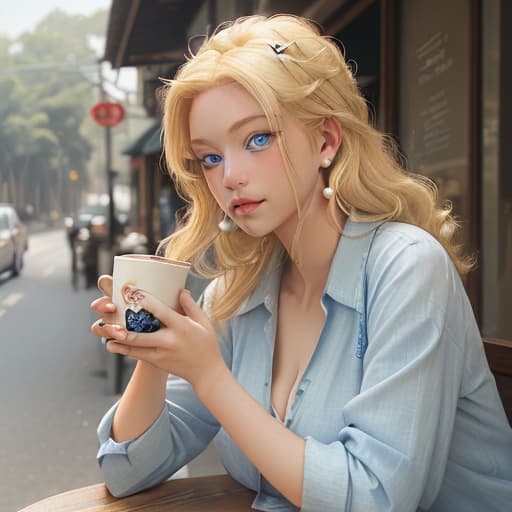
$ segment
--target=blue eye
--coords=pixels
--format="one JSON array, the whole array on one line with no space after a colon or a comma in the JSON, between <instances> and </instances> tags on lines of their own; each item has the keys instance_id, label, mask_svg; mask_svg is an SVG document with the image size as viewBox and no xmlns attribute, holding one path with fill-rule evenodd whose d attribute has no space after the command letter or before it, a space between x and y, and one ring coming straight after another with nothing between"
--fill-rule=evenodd
<instances>
[{"instance_id":1,"label":"blue eye","mask_svg":"<svg viewBox=\"0 0 512 512\"><path fill-rule=\"evenodd\" d=\"M208 167L214 166L218 164L222 161L222 157L220 155L214 154L207 154L209 155L205 155L201 160L201 163Z\"/></svg>"},{"instance_id":2,"label":"blue eye","mask_svg":"<svg viewBox=\"0 0 512 512\"><path fill-rule=\"evenodd\" d=\"M267 146L270 142L271 134L269 133L258 133L251 137L247 145L247 149L261 149Z\"/></svg>"}]
</instances>

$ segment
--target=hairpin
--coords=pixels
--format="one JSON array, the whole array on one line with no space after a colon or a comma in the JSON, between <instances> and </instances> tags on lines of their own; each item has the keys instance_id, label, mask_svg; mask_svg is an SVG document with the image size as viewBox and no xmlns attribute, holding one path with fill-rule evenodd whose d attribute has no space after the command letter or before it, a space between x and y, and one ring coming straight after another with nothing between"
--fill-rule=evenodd
<instances>
[{"instance_id":1,"label":"hairpin","mask_svg":"<svg viewBox=\"0 0 512 512\"><path fill-rule=\"evenodd\" d=\"M293 42L290 42L284 45L283 45L279 43L269 43L269 45L276 54L279 55L283 53L292 43Z\"/></svg>"}]
</instances>

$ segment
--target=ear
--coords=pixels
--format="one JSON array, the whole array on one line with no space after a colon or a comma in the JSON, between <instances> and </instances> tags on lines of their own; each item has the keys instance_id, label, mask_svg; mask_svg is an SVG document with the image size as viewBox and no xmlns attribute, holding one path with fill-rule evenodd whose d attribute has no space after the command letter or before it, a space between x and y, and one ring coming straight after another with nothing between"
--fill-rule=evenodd
<instances>
[{"instance_id":1,"label":"ear","mask_svg":"<svg viewBox=\"0 0 512 512\"><path fill-rule=\"evenodd\" d=\"M323 141L320 150L319 156L320 162L326 158L333 160L341 144L342 138L342 128L338 119L334 117L330 117L325 119L320 129L321 140Z\"/></svg>"}]
</instances>

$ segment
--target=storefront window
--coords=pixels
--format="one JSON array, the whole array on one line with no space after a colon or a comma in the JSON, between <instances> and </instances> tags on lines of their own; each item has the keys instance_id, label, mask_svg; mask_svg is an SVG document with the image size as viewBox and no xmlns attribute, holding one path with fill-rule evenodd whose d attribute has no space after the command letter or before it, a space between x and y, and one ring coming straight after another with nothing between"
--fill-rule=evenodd
<instances>
[{"instance_id":1,"label":"storefront window","mask_svg":"<svg viewBox=\"0 0 512 512\"><path fill-rule=\"evenodd\" d=\"M481 263L483 283L482 290L482 331L484 336L508 339L512 339L512 157L510 139L512 104L507 90L512 84L512 74L508 65L502 65L510 60L509 50L504 53L501 41L505 39L501 28L507 26L507 17L510 21L512 10L506 1L494 0L486 0L482 5L482 130L482 234Z\"/></svg>"},{"instance_id":2,"label":"storefront window","mask_svg":"<svg viewBox=\"0 0 512 512\"><path fill-rule=\"evenodd\" d=\"M470 99L470 2L466 0L455 0L448 2L444 0L408 0L401 2L400 21L400 64L399 136L401 148L406 157L409 170L428 176L439 186L441 200L452 202L455 214L465 225L473 220L469 194L470 172L469 151L470 123L469 115ZM461 241L468 245L468 230L464 229L465 237Z\"/></svg>"}]
</instances>

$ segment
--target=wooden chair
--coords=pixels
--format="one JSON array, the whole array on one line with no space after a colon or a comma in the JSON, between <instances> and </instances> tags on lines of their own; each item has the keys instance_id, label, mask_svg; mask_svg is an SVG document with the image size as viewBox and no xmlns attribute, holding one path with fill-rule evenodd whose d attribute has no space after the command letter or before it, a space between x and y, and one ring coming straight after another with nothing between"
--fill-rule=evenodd
<instances>
[{"instance_id":1,"label":"wooden chair","mask_svg":"<svg viewBox=\"0 0 512 512\"><path fill-rule=\"evenodd\" d=\"M499 392L508 418L512 426L512 341L489 338L484 338L483 341L486 354L490 368L494 375Z\"/></svg>"}]
</instances>

